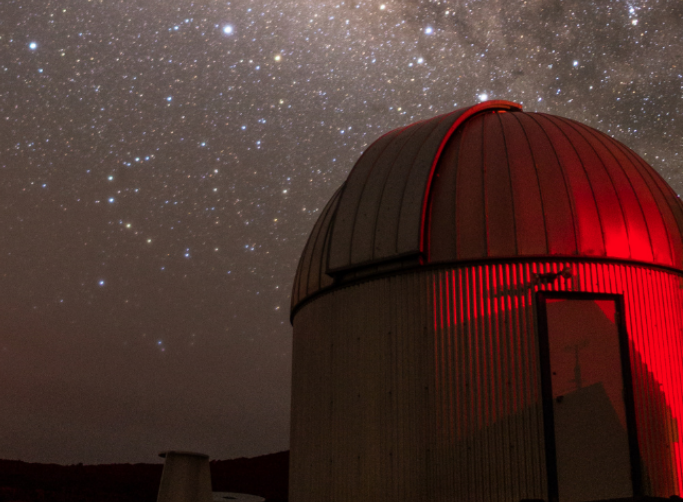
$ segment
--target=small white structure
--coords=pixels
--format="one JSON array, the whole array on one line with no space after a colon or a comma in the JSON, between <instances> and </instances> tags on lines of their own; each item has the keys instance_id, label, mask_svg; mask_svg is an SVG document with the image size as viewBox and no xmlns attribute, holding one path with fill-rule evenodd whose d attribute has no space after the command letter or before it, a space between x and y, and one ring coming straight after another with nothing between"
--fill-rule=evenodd
<instances>
[{"instance_id":1,"label":"small white structure","mask_svg":"<svg viewBox=\"0 0 683 502\"><path fill-rule=\"evenodd\" d=\"M157 502L213 502L210 468L208 455L198 453L175 451L169 451L158 454L165 459L158 495Z\"/></svg>"}]
</instances>

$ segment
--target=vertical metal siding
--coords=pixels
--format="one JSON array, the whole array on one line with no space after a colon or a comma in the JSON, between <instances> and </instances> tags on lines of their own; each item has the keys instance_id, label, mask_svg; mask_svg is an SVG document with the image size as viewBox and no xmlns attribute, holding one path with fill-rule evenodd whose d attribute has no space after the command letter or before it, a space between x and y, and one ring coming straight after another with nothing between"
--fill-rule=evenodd
<instances>
[{"instance_id":1,"label":"vertical metal siding","mask_svg":"<svg viewBox=\"0 0 683 502\"><path fill-rule=\"evenodd\" d=\"M484 203L484 184L482 164L483 158L483 120L479 117L466 122L461 128L459 132L462 136L458 160L456 180L455 190L450 193L455 199L455 208L456 232L450 235L456 239L456 256L462 259L470 259L487 255L486 239L487 227L486 215Z\"/></svg>"},{"instance_id":2,"label":"vertical metal siding","mask_svg":"<svg viewBox=\"0 0 683 502\"><path fill-rule=\"evenodd\" d=\"M495 113L482 115L485 124L484 143L484 166L485 186L489 187L485 194L486 218L490 222L487 231L488 255L494 257L517 255L514 202L514 196L511 186L510 173L507 154L503 132L501 116L506 114Z\"/></svg>"},{"instance_id":3,"label":"vertical metal siding","mask_svg":"<svg viewBox=\"0 0 683 502\"><path fill-rule=\"evenodd\" d=\"M517 247L520 254L540 255L548 253L547 238L539 180L533 157L532 150L525 132L518 120L510 120L514 113L502 120L508 158L512 188L515 199L514 213L515 217L515 226L517 233Z\"/></svg>"},{"instance_id":4,"label":"vertical metal siding","mask_svg":"<svg viewBox=\"0 0 683 502\"><path fill-rule=\"evenodd\" d=\"M455 167L458 163L463 134L456 134L450 141L447 147L443 152L440 162L436 169L435 177L432 183L431 203L429 208L430 214L428 218L430 225L427 230L431 234L444 236L440 239L437 239L438 245L432 245L429 250L431 261L446 261L453 256L457 256L456 247L456 224L455 213L456 197L448 197L448 193L454 193L456 189L456 180L458 171ZM431 214L440 215L436 219ZM428 236L428 241L433 241Z\"/></svg>"},{"instance_id":5,"label":"vertical metal siding","mask_svg":"<svg viewBox=\"0 0 683 502\"><path fill-rule=\"evenodd\" d=\"M346 266L350 261L351 247L359 204L362 196L364 186L369 172L377 162L381 160L386 149L392 142L404 129L396 129L382 136L371 144L355 164L344 185L344 203L337 208L334 220L334 231L330 250L329 267L334 268Z\"/></svg>"},{"instance_id":6,"label":"vertical metal siding","mask_svg":"<svg viewBox=\"0 0 683 502\"><path fill-rule=\"evenodd\" d=\"M680 313L683 306L680 276L655 269L619 264L591 264L572 265L580 284L572 290L581 291L623 294L625 301L625 318L631 344L631 358L639 442L643 462L645 486L649 496L666 496L681 492L681 475L683 468L677 425L683 416L683 385L681 369L683 365L683 348L682 344L683 324Z\"/></svg>"},{"instance_id":7,"label":"vertical metal siding","mask_svg":"<svg viewBox=\"0 0 683 502\"><path fill-rule=\"evenodd\" d=\"M377 216L375 220L376 232L373 241L373 249L369 260L377 257L390 256L400 252L398 245L399 228L401 224L401 213L403 202L402 194L405 192L410 170L416 162L420 162L419 155L425 145L434 134L441 137L443 133L439 133L441 123L449 120L445 117L440 120L428 120L417 130L410 143L406 144L401 156L396 160L393 171L397 174L387 178L380 197L375 199L375 204L379 200Z\"/></svg>"},{"instance_id":8,"label":"vertical metal siding","mask_svg":"<svg viewBox=\"0 0 683 502\"><path fill-rule=\"evenodd\" d=\"M469 109L460 109L435 119L439 123L432 133L426 138L413 162L403 172L402 189L396 193L398 202L396 215L398 220L396 231L396 253L420 252L421 236L422 213L432 174L431 170L435 157L439 154L439 149L452 127ZM377 258L389 256L377 254Z\"/></svg>"},{"instance_id":9,"label":"vertical metal siding","mask_svg":"<svg viewBox=\"0 0 683 502\"><path fill-rule=\"evenodd\" d=\"M438 444L442 459L447 465L441 485L449 490L431 494L436 499L457 496L458 500L485 501L505 501L523 498L543 498L545 491L540 393L532 387L538 384L538 379L528 377L538 371L534 332L519 328L533 325L530 292L518 287L513 278L524 275L523 266L493 265L444 270L434 273L432 296L438 316L435 337L435 387L440 405L436 407Z\"/></svg>"},{"instance_id":10,"label":"vertical metal siding","mask_svg":"<svg viewBox=\"0 0 683 502\"><path fill-rule=\"evenodd\" d=\"M633 160L633 164L637 167L656 202L660 215L667 229L667 233L670 241L672 253L672 265L678 268L683 268L683 244L680 237L683 232L683 212L680 199L676 193L667 184L656 171L655 171L638 156L624 145L617 143L616 148L622 151Z\"/></svg>"},{"instance_id":11,"label":"vertical metal siding","mask_svg":"<svg viewBox=\"0 0 683 502\"><path fill-rule=\"evenodd\" d=\"M429 193L434 164L437 160L445 143L457 127L458 121L480 112L496 110L520 110L519 105L504 101L490 101L442 115L391 132L373 143L352 169L341 197L332 234L329 267L330 272L338 272L352 266L380 261L399 255L414 254L421 252L425 203ZM405 155L397 156L396 148L405 147ZM380 233L369 239L366 234L374 230ZM373 248L367 243L374 243Z\"/></svg>"},{"instance_id":12,"label":"vertical metal siding","mask_svg":"<svg viewBox=\"0 0 683 502\"><path fill-rule=\"evenodd\" d=\"M566 177L576 218L577 243L579 255L605 255L604 231L600 218L595 195L587 174L587 167L583 162L576 149L565 133L554 120L554 117L541 114L534 114L533 118L539 123L548 136L555 150Z\"/></svg>"},{"instance_id":13,"label":"vertical metal siding","mask_svg":"<svg viewBox=\"0 0 683 502\"><path fill-rule=\"evenodd\" d=\"M292 308L302 298L332 284L332 279L323 272L326 266L327 248L329 244L330 223L338 202L342 187L340 187L332 197L323 210L311 233L299 263L293 285L292 298Z\"/></svg>"},{"instance_id":14,"label":"vertical metal siding","mask_svg":"<svg viewBox=\"0 0 683 502\"><path fill-rule=\"evenodd\" d=\"M658 263L677 263L671 255L672 252L667 231L658 207L642 175L634 163L632 156L626 154L624 148L609 148L610 143L604 134L597 131L591 131L595 138L603 144L614 157L617 163L623 170L635 192L650 234L650 241L652 246L653 260Z\"/></svg>"},{"instance_id":15,"label":"vertical metal siding","mask_svg":"<svg viewBox=\"0 0 683 502\"><path fill-rule=\"evenodd\" d=\"M649 233L644 220L640 203L633 190L632 186L623 171L623 166L617 164L613 156L603 143L596 140L594 130L572 121L555 118L556 122L563 124L564 130L569 131L583 148L592 165L597 166L590 171L600 172L603 177L604 187L596 182L594 189L598 198L605 197L605 208L611 207L611 212L624 218L617 223L627 234L618 239L616 233L612 231L613 225L607 225L604 229L608 238L613 236L617 240L616 244L624 249L623 257L628 257L640 261L652 261L652 246ZM616 200L611 199L616 196Z\"/></svg>"},{"instance_id":16,"label":"vertical metal siding","mask_svg":"<svg viewBox=\"0 0 683 502\"><path fill-rule=\"evenodd\" d=\"M326 252L329 246L330 228L329 222L331 220L337 205L341 191L340 188L335 194L328 204L324 209L320 219L323 223L312 234L313 239L307 247L312 248L312 252L310 262L308 269L307 283L304 290L309 294L332 284L332 279L325 272L326 262L325 258L327 254Z\"/></svg>"},{"instance_id":17,"label":"vertical metal siding","mask_svg":"<svg viewBox=\"0 0 683 502\"><path fill-rule=\"evenodd\" d=\"M350 261L357 263L362 263L371 260L373 256L373 249L374 237L377 230L377 218L384 187L395 164L399 162L402 157L404 148L410 143L412 138L418 134L421 129L429 128L430 123L416 123L402 130L391 142L382 153L381 162L376 162L363 172L359 171L353 171L359 176L365 176L365 180L361 187L354 220L353 232L350 241Z\"/></svg>"},{"instance_id":18,"label":"vertical metal siding","mask_svg":"<svg viewBox=\"0 0 683 502\"><path fill-rule=\"evenodd\" d=\"M636 179L628 176L627 171L630 166L629 162L622 164L614 154L620 150L613 148L609 148L602 140L598 132L585 126L573 125L593 148L610 177L623 208L630 245L630 257L635 260L649 262L653 260L653 244L639 195L643 194L642 190L636 191L636 187L643 185ZM658 219L653 212L648 215L655 221L661 221L661 215Z\"/></svg>"},{"instance_id":19,"label":"vertical metal siding","mask_svg":"<svg viewBox=\"0 0 683 502\"><path fill-rule=\"evenodd\" d=\"M564 172L559 163L552 144L543 130L533 118L524 114L513 114L519 121L529 141L537 170L543 207L549 254L573 254L577 253L576 232L575 226L576 221Z\"/></svg>"},{"instance_id":20,"label":"vertical metal siding","mask_svg":"<svg viewBox=\"0 0 683 502\"><path fill-rule=\"evenodd\" d=\"M537 289L624 294L624 313L629 339L638 437L646 495L665 497L681 493L683 461L678 424L683 422L683 280L678 275L658 269L620 263L549 260L511 263L495 263L410 272L332 291L305 305L294 317L294 346L291 455L291 502L312 502L362 500L377 502L451 500L479 502L516 502L522 498L547 498L538 350L533 301ZM543 274L557 273L569 268L571 276L543 280Z\"/></svg>"}]
</instances>

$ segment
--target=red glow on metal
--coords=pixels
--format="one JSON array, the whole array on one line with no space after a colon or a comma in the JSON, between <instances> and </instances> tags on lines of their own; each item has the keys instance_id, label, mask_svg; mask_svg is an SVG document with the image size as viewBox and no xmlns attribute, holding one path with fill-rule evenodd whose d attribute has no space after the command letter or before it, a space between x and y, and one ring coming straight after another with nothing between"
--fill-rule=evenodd
<instances>
[{"instance_id":1,"label":"red glow on metal","mask_svg":"<svg viewBox=\"0 0 683 502\"><path fill-rule=\"evenodd\" d=\"M366 276L408 266L486 259L545 256L613 258L683 269L683 205L665 181L635 153L606 135L574 121L551 115L523 112L520 106L506 101L490 101L413 124L385 134L367 148L316 223L297 270L292 297L292 309L318 291L355 277L358 270ZM605 280L591 273L592 280L601 282L604 291Z\"/></svg>"},{"instance_id":2,"label":"red glow on metal","mask_svg":"<svg viewBox=\"0 0 683 502\"><path fill-rule=\"evenodd\" d=\"M435 171L443 151L454 132L468 119L477 114L486 111L511 110L522 111L522 106L513 102L502 100L493 100L480 103L469 108L459 116L443 137L435 154L432 161L427 181L425 193L429 194L431 191L431 187ZM429 197L425 197L422 206L420 224L420 236L426 235L428 229L426 225L427 219L426 217L429 206ZM420 252L424 255L429 256L427 247L428 243L427 239L420 239Z\"/></svg>"},{"instance_id":3,"label":"red glow on metal","mask_svg":"<svg viewBox=\"0 0 683 502\"><path fill-rule=\"evenodd\" d=\"M536 352L532 296L536 290L619 294L624 298L624 321L629 340L638 439L643 465L654 491L650 495L683 494L683 451L678 423L683 423L683 295L682 278L667 271L620 263L574 263L555 260L481 265L448 270L433 286L447 291L434 291L435 302L446 302L433 310L444 322L435 319L435 327L440 325L436 357L439 362L436 387L441 395L444 433L453 439L462 440L475 432L479 434L501 422L519 416L540 400L538 362ZM611 302L596 302L608 320L616 323L614 307ZM538 278L544 274L557 274L555 281L544 282ZM457 414L470 409L470 418ZM568 268L572 274L561 275Z\"/></svg>"},{"instance_id":4,"label":"red glow on metal","mask_svg":"<svg viewBox=\"0 0 683 502\"><path fill-rule=\"evenodd\" d=\"M439 327L438 322L437 309L441 307L439 307L439 302L437 302L437 296L436 289L437 285L436 282L436 278L433 282L433 296L434 322L434 326L435 332L438 332Z\"/></svg>"}]
</instances>

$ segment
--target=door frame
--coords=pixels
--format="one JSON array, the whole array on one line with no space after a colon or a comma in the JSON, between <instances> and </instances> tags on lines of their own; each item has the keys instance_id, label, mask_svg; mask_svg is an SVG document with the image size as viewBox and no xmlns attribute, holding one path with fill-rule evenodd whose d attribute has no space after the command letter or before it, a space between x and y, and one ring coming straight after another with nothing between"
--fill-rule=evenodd
<instances>
[{"instance_id":1,"label":"door frame","mask_svg":"<svg viewBox=\"0 0 683 502\"><path fill-rule=\"evenodd\" d=\"M623 295L615 294L551 291L536 291L536 313L540 367L546 463L548 496L550 502L559 502L559 495L553 403L547 316L547 300L603 300L614 301L616 310L616 322L618 333L624 392L624 398L627 426L627 431L633 490L634 496L641 496L643 492L642 488L641 465L637 434L629 340L625 322L625 311Z\"/></svg>"}]
</instances>

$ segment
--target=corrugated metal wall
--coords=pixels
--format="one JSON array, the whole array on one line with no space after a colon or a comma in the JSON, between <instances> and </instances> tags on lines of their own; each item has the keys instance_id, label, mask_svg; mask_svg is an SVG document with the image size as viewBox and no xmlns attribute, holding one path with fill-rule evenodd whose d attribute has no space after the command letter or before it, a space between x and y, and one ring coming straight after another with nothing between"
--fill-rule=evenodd
<instances>
[{"instance_id":1,"label":"corrugated metal wall","mask_svg":"<svg viewBox=\"0 0 683 502\"><path fill-rule=\"evenodd\" d=\"M432 274L433 286L434 324L437 393L438 447L442 451L454 450L456 457L453 470L452 491L459 494L462 500L481 501L504 501L525 498L546 498L546 482L538 347L534 327L534 311L530 308L532 290L523 286L529 283L522 268L482 266L445 271Z\"/></svg>"},{"instance_id":2,"label":"corrugated metal wall","mask_svg":"<svg viewBox=\"0 0 683 502\"><path fill-rule=\"evenodd\" d=\"M636 417L647 495L664 496L679 493L683 469L677 426L683 415L683 282L680 276L666 271L622 263L529 261L411 272L373 280L326 293L298 310L294 319L294 346L290 493L291 502L447 500L492 502L547 497L537 336L535 329L534 292L540 289L624 294L626 326L630 336Z\"/></svg>"},{"instance_id":3,"label":"corrugated metal wall","mask_svg":"<svg viewBox=\"0 0 683 502\"><path fill-rule=\"evenodd\" d=\"M429 289L429 276L413 274L395 278L383 279L323 296L300 311L294 320L295 328L292 415L291 500L306 501L419 499L426 489L428 466L428 433L432 429L428 413L434 382L429 366L433 347L429 342L433 337L429 296L423 293Z\"/></svg>"}]
</instances>

